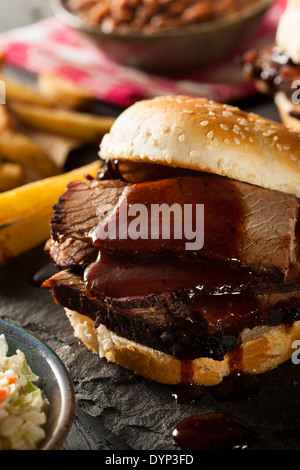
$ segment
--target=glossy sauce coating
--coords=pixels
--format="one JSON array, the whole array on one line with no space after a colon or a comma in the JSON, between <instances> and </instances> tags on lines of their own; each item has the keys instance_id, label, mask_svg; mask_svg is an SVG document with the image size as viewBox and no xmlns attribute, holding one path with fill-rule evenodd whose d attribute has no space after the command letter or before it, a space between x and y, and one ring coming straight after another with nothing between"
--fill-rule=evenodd
<instances>
[{"instance_id":1,"label":"glossy sauce coating","mask_svg":"<svg viewBox=\"0 0 300 470\"><path fill-rule=\"evenodd\" d=\"M177 424L172 434L174 441L184 450L222 450L245 449L254 443L255 439L255 433L247 424L235 417L229 414L223 413L206 413L189 417Z\"/></svg>"}]
</instances>

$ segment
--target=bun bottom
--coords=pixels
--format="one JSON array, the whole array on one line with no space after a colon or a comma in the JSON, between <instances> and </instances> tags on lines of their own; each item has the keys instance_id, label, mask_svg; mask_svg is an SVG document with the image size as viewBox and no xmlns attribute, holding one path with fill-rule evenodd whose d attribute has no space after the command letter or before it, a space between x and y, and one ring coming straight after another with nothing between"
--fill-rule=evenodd
<instances>
[{"instance_id":1,"label":"bun bottom","mask_svg":"<svg viewBox=\"0 0 300 470\"><path fill-rule=\"evenodd\" d=\"M82 341L90 350L109 361L119 365L145 378L164 384L174 385L182 382L182 368L185 361L181 361L167 354L125 339L108 330L105 326L101 324L96 330L92 320L83 315L65 308L66 314L74 330L74 335ZM272 370L289 359L295 351L293 347L293 342L300 339L300 320L290 326L280 325L274 327L264 326L256 327L252 330L246 329L242 332L238 348L242 358L240 372L255 374L260 374ZM221 362L208 358L199 358L189 362L192 373L191 382L205 386L211 386L219 384L222 380L232 372L231 354L227 354Z\"/></svg>"}]
</instances>

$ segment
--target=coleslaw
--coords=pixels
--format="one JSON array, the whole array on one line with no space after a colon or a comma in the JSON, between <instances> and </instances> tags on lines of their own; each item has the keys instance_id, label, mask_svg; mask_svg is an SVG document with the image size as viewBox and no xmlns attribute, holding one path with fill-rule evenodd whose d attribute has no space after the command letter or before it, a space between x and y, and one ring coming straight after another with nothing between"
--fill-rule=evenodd
<instances>
[{"instance_id":1,"label":"coleslaw","mask_svg":"<svg viewBox=\"0 0 300 470\"><path fill-rule=\"evenodd\" d=\"M46 408L48 404L47 398L43 397L42 390L34 384L39 378L31 369L27 363L24 353L19 350L12 356L8 356L8 345L4 334L0 334L0 450L36 450L41 442L45 438Z\"/></svg>"}]
</instances>

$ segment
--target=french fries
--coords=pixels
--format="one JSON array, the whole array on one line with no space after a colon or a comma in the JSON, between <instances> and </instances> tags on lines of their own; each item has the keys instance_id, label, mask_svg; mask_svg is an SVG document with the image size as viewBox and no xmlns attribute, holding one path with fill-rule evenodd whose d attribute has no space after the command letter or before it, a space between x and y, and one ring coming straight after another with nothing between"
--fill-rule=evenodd
<instances>
[{"instance_id":1,"label":"french fries","mask_svg":"<svg viewBox=\"0 0 300 470\"><path fill-rule=\"evenodd\" d=\"M55 144L47 154L47 141L62 144L73 142L75 146L84 143L99 143L104 134L108 132L115 118L98 116L88 112L83 113L79 111L96 100L93 94L67 79L50 74L39 75L36 89L23 83L0 74L0 78L6 85L6 104L0 105L0 262L6 262L26 251L45 242L50 236L49 222L55 203L71 181L83 179L87 173L94 178L102 164L95 154L96 161L92 163L67 173L61 173L62 169L56 166L60 160L55 157ZM36 177L41 179L28 183L27 177Z\"/></svg>"},{"instance_id":2,"label":"french fries","mask_svg":"<svg viewBox=\"0 0 300 470\"><path fill-rule=\"evenodd\" d=\"M25 219L15 224L4 227L0 229L0 262L7 262L19 255L46 241L49 234L49 211L45 211Z\"/></svg>"},{"instance_id":3,"label":"french fries","mask_svg":"<svg viewBox=\"0 0 300 470\"><path fill-rule=\"evenodd\" d=\"M20 165L13 163L6 162L1 164L0 169L0 192L7 191L12 189L23 184L24 178L24 173L22 168Z\"/></svg>"},{"instance_id":4,"label":"french fries","mask_svg":"<svg viewBox=\"0 0 300 470\"><path fill-rule=\"evenodd\" d=\"M37 90L20 81L11 78L5 75L0 74L0 80L4 82L5 85L6 99L7 102L13 101L25 103L35 105L49 107L54 107L54 102L47 97L42 96L42 94Z\"/></svg>"},{"instance_id":5,"label":"french fries","mask_svg":"<svg viewBox=\"0 0 300 470\"><path fill-rule=\"evenodd\" d=\"M5 130L0 131L0 155L7 160L21 165L37 173L42 178L56 175L61 172L61 171L48 156L35 142L25 135L6 128Z\"/></svg>"},{"instance_id":6,"label":"french fries","mask_svg":"<svg viewBox=\"0 0 300 470\"><path fill-rule=\"evenodd\" d=\"M61 135L66 137L73 138L86 142L99 142L105 133L107 133L114 121L114 117L107 117L61 109L49 109L42 107L13 102L8 107L16 117L23 123L35 129Z\"/></svg>"},{"instance_id":7,"label":"french fries","mask_svg":"<svg viewBox=\"0 0 300 470\"><path fill-rule=\"evenodd\" d=\"M95 177L101 165L99 160L92 163L74 170L55 176L32 182L4 193L0 194L0 231L2 226L12 223L41 212L50 207L52 209L58 198L64 191L69 182L80 179L83 179L85 174Z\"/></svg>"},{"instance_id":8,"label":"french fries","mask_svg":"<svg viewBox=\"0 0 300 470\"><path fill-rule=\"evenodd\" d=\"M3 163L16 165L4 167L2 174L7 173L9 169L15 169L15 176L17 176L17 169L22 170L26 177L23 183L39 178L47 178L58 174L62 171L64 154L59 152L68 151L64 144L69 142L73 147L87 143L98 143L109 130L114 121L114 117L103 117L88 113L83 113L76 110L95 102L96 98L91 92L67 79L51 73L43 73L38 76L36 87L31 87L0 72L0 78L6 85L6 104L0 104L0 170ZM6 187L3 180L0 192L5 188L11 190L13 181L17 184L20 179L10 177ZM0 64L0 68L6 63ZM56 151L56 144L58 148L58 153ZM51 138L53 142L51 146Z\"/></svg>"},{"instance_id":9,"label":"french fries","mask_svg":"<svg viewBox=\"0 0 300 470\"><path fill-rule=\"evenodd\" d=\"M38 77L37 82L37 86L40 93L51 101L57 103L57 107L71 109L84 109L93 103L96 99L94 95L88 90L66 78L52 73L41 73Z\"/></svg>"},{"instance_id":10,"label":"french fries","mask_svg":"<svg viewBox=\"0 0 300 470\"><path fill-rule=\"evenodd\" d=\"M2 104L0 104L0 131L2 131L4 129L8 129L12 127L12 120L7 108L6 105Z\"/></svg>"},{"instance_id":11,"label":"french fries","mask_svg":"<svg viewBox=\"0 0 300 470\"><path fill-rule=\"evenodd\" d=\"M7 192L0 194L0 262L5 262L38 245L46 241L50 235L49 220L53 212L53 207L59 197L66 189L69 182L76 180L81 180L88 174L95 177L101 165L100 160L97 161L72 171L24 185Z\"/></svg>"}]
</instances>

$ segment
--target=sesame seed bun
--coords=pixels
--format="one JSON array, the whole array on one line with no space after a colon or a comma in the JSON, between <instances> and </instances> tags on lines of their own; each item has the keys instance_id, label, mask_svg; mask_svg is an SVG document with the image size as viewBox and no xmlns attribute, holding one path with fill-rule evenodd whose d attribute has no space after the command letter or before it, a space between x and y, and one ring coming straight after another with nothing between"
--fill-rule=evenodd
<instances>
[{"instance_id":1,"label":"sesame seed bun","mask_svg":"<svg viewBox=\"0 0 300 470\"><path fill-rule=\"evenodd\" d=\"M202 99L183 96L165 96L140 101L125 110L115 121L109 133L105 135L101 143L99 156L103 159L115 159L140 162L149 162L213 173L266 188L300 196L300 135L282 124L261 117L255 114L245 112L232 106Z\"/></svg>"},{"instance_id":2,"label":"sesame seed bun","mask_svg":"<svg viewBox=\"0 0 300 470\"><path fill-rule=\"evenodd\" d=\"M172 356L123 338L110 331L103 324L95 329L93 321L86 316L66 308L65 312L74 330L74 335L78 338L94 353L143 377L160 383L172 385L180 383L182 379L182 362ZM252 374L260 374L274 369L289 359L295 351L292 343L300 338L300 320L289 327L282 325L272 327L266 326L258 326L251 330L247 328L241 333L238 346L242 352L242 358L240 372ZM218 384L233 371L230 365L230 354L227 354L221 362L208 358L200 358L189 361L193 370L191 382L205 386L213 386Z\"/></svg>"}]
</instances>

